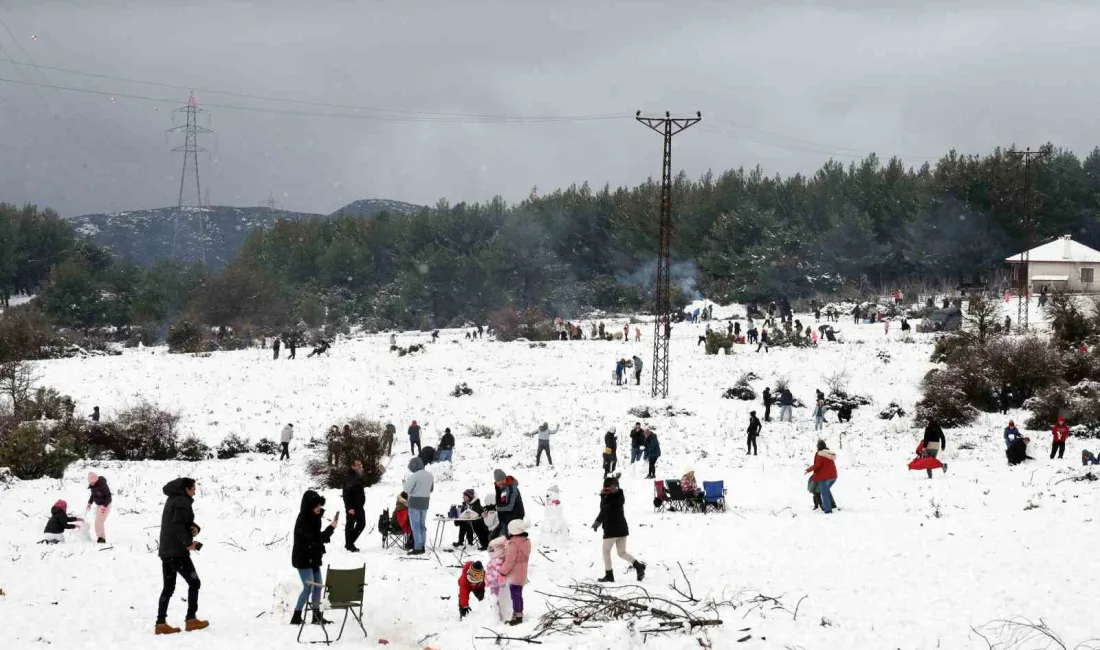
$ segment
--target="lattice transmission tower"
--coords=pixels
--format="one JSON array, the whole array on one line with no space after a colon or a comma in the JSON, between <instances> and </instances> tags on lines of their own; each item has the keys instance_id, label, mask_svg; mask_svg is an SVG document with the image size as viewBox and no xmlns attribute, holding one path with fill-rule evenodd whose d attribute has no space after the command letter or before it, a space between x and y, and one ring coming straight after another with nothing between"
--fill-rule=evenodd
<instances>
[{"instance_id":1,"label":"lattice transmission tower","mask_svg":"<svg viewBox=\"0 0 1100 650\"><path fill-rule=\"evenodd\" d=\"M178 202L175 216L172 249L172 258L177 257L179 242L180 224L183 219L185 184L189 171L194 177L196 207L201 208L203 203L198 161L198 154L208 150L198 145L198 135L212 134L215 132L199 125L199 115L207 112L199 107L192 91L186 106L174 110L173 115L182 114L184 123L167 130L168 133L184 133L184 145L173 148L172 152L183 152L183 158ZM204 228L204 216L201 209L196 211L198 235L202 263L206 265L206 240Z\"/></svg>"}]
</instances>

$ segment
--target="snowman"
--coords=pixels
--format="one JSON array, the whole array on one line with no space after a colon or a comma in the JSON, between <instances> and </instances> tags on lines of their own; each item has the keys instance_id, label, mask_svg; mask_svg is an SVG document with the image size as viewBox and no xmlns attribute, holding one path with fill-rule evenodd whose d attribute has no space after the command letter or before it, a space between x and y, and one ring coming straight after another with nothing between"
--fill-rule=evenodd
<instances>
[{"instance_id":1,"label":"snowman","mask_svg":"<svg viewBox=\"0 0 1100 650\"><path fill-rule=\"evenodd\" d=\"M542 533L545 539L546 536L553 536L568 537L568 526L565 519L563 507L560 498L560 490L555 484L549 487L545 496L544 509L544 514L542 524Z\"/></svg>"}]
</instances>

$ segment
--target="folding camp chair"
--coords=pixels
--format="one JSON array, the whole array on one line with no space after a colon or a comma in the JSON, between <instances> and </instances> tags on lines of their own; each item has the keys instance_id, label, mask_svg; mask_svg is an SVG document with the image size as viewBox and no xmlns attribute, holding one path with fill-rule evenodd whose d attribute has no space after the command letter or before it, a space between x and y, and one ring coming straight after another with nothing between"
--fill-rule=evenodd
<instances>
[{"instance_id":1,"label":"folding camp chair","mask_svg":"<svg viewBox=\"0 0 1100 650\"><path fill-rule=\"evenodd\" d=\"M344 610L345 614L338 635L335 639L330 639L327 628L322 615L321 629L326 640L309 643L324 643L328 645L341 639L349 614L355 619L366 637L368 636L362 621L363 595L365 584L365 564L359 568L346 570L327 568L324 590L329 602L329 610ZM303 622L299 629L298 642L300 642L308 618L303 612ZM320 603L312 603L311 610L320 611Z\"/></svg>"},{"instance_id":2,"label":"folding camp chair","mask_svg":"<svg viewBox=\"0 0 1100 650\"><path fill-rule=\"evenodd\" d=\"M704 494L703 501L703 509L705 513L707 506L712 506L719 510L725 510L725 499L726 491L724 487L724 481L703 481Z\"/></svg>"},{"instance_id":3,"label":"folding camp chair","mask_svg":"<svg viewBox=\"0 0 1100 650\"><path fill-rule=\"evenodd\" d=\"M680 480L665 480L666 487L667 503L670 510L682 512L687 510L688 505L688 500L682 490Z\"/></svg>"},{"instance_id":4,"label":"folding camp chair","mask_svg":"<svg viewBox=\"0 0 1100 650\"><path fill-rule=\"evenodd\" d=\"M658 512L664 509L667 498L664 481L662 480L654 480L654 511Z\"/></svg>"},{"instance_id":5,"label":"folding camp chair","mask_svg":"<svg viewBox=\"0 0 1100 650\"><path fill-rule=\"evenodd\" d=\"M382 537L382 545L383 549L387 549L397 547L402 550L407 550L412 548L411 540L412 536L404 530L396 517L389 516L388 510L384 510L378 521L378 529Z\"/></svg>"}]
</instances>

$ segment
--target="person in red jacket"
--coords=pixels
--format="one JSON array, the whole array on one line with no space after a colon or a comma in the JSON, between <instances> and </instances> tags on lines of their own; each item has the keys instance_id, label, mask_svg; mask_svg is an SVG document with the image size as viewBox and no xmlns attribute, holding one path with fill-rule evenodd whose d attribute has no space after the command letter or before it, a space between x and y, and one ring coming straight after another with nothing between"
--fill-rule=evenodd
<instances>
[{"instance_id":1,"label":"person in red jacket","mask_svg":"<svg viewBox=\"0 0 1100 650\"><path fill-rule=\"evenodd\" d=\"M822 503L822 513L830 514L834 506L831 493L831 489L837 478L837 470L835 464L836 454L828 449L824 440L819 439L813 465L805 470L805 473L812 473L811 479L820 486Z\"/></svg>"},{"instance_id":2,"label":"person in red jacket","mask_svg":"<svg viewBox=\"0 0 1100 650\"><path fill-rule=\"evenodd\" d=\"M460 619L470 613L469 598L471 593L480 601L484 599L485 591L485 572L481 561L465 562L462 568L458 581L459 591L459 607Z\"/></svg>"},{"instance_id":3,"label":"person in red jacket","mask_svg":"<svg viewBox=\"0 0 1100 650\"><path fill-rule=\"evenodd\" d=\"M1050 459L1054 459L1056 452L1059 459L1063 458L1066 441L1071 434L1069 428L1065 423L1065 417L1060 415L1055 426L1052 427L1052 446L1050 455Z\"/></svg>"}]
</instances>

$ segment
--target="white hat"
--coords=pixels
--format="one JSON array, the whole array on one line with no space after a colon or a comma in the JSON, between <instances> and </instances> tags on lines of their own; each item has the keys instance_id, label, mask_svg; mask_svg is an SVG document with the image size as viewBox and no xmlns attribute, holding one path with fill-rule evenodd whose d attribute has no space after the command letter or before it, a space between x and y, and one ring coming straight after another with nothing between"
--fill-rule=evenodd
<instances>
[{"instance_id":1,"label":"white hat","mask_svg":"<svg viewBox=\"0 0 1100 650\"><path fill-rule=\"evenodd\" d=\"M511 536L519 535L527 531L527 525L525 521L521 519L517 519L509 522L508 527L508 534Z\"/></svg>"}]
</instances>

